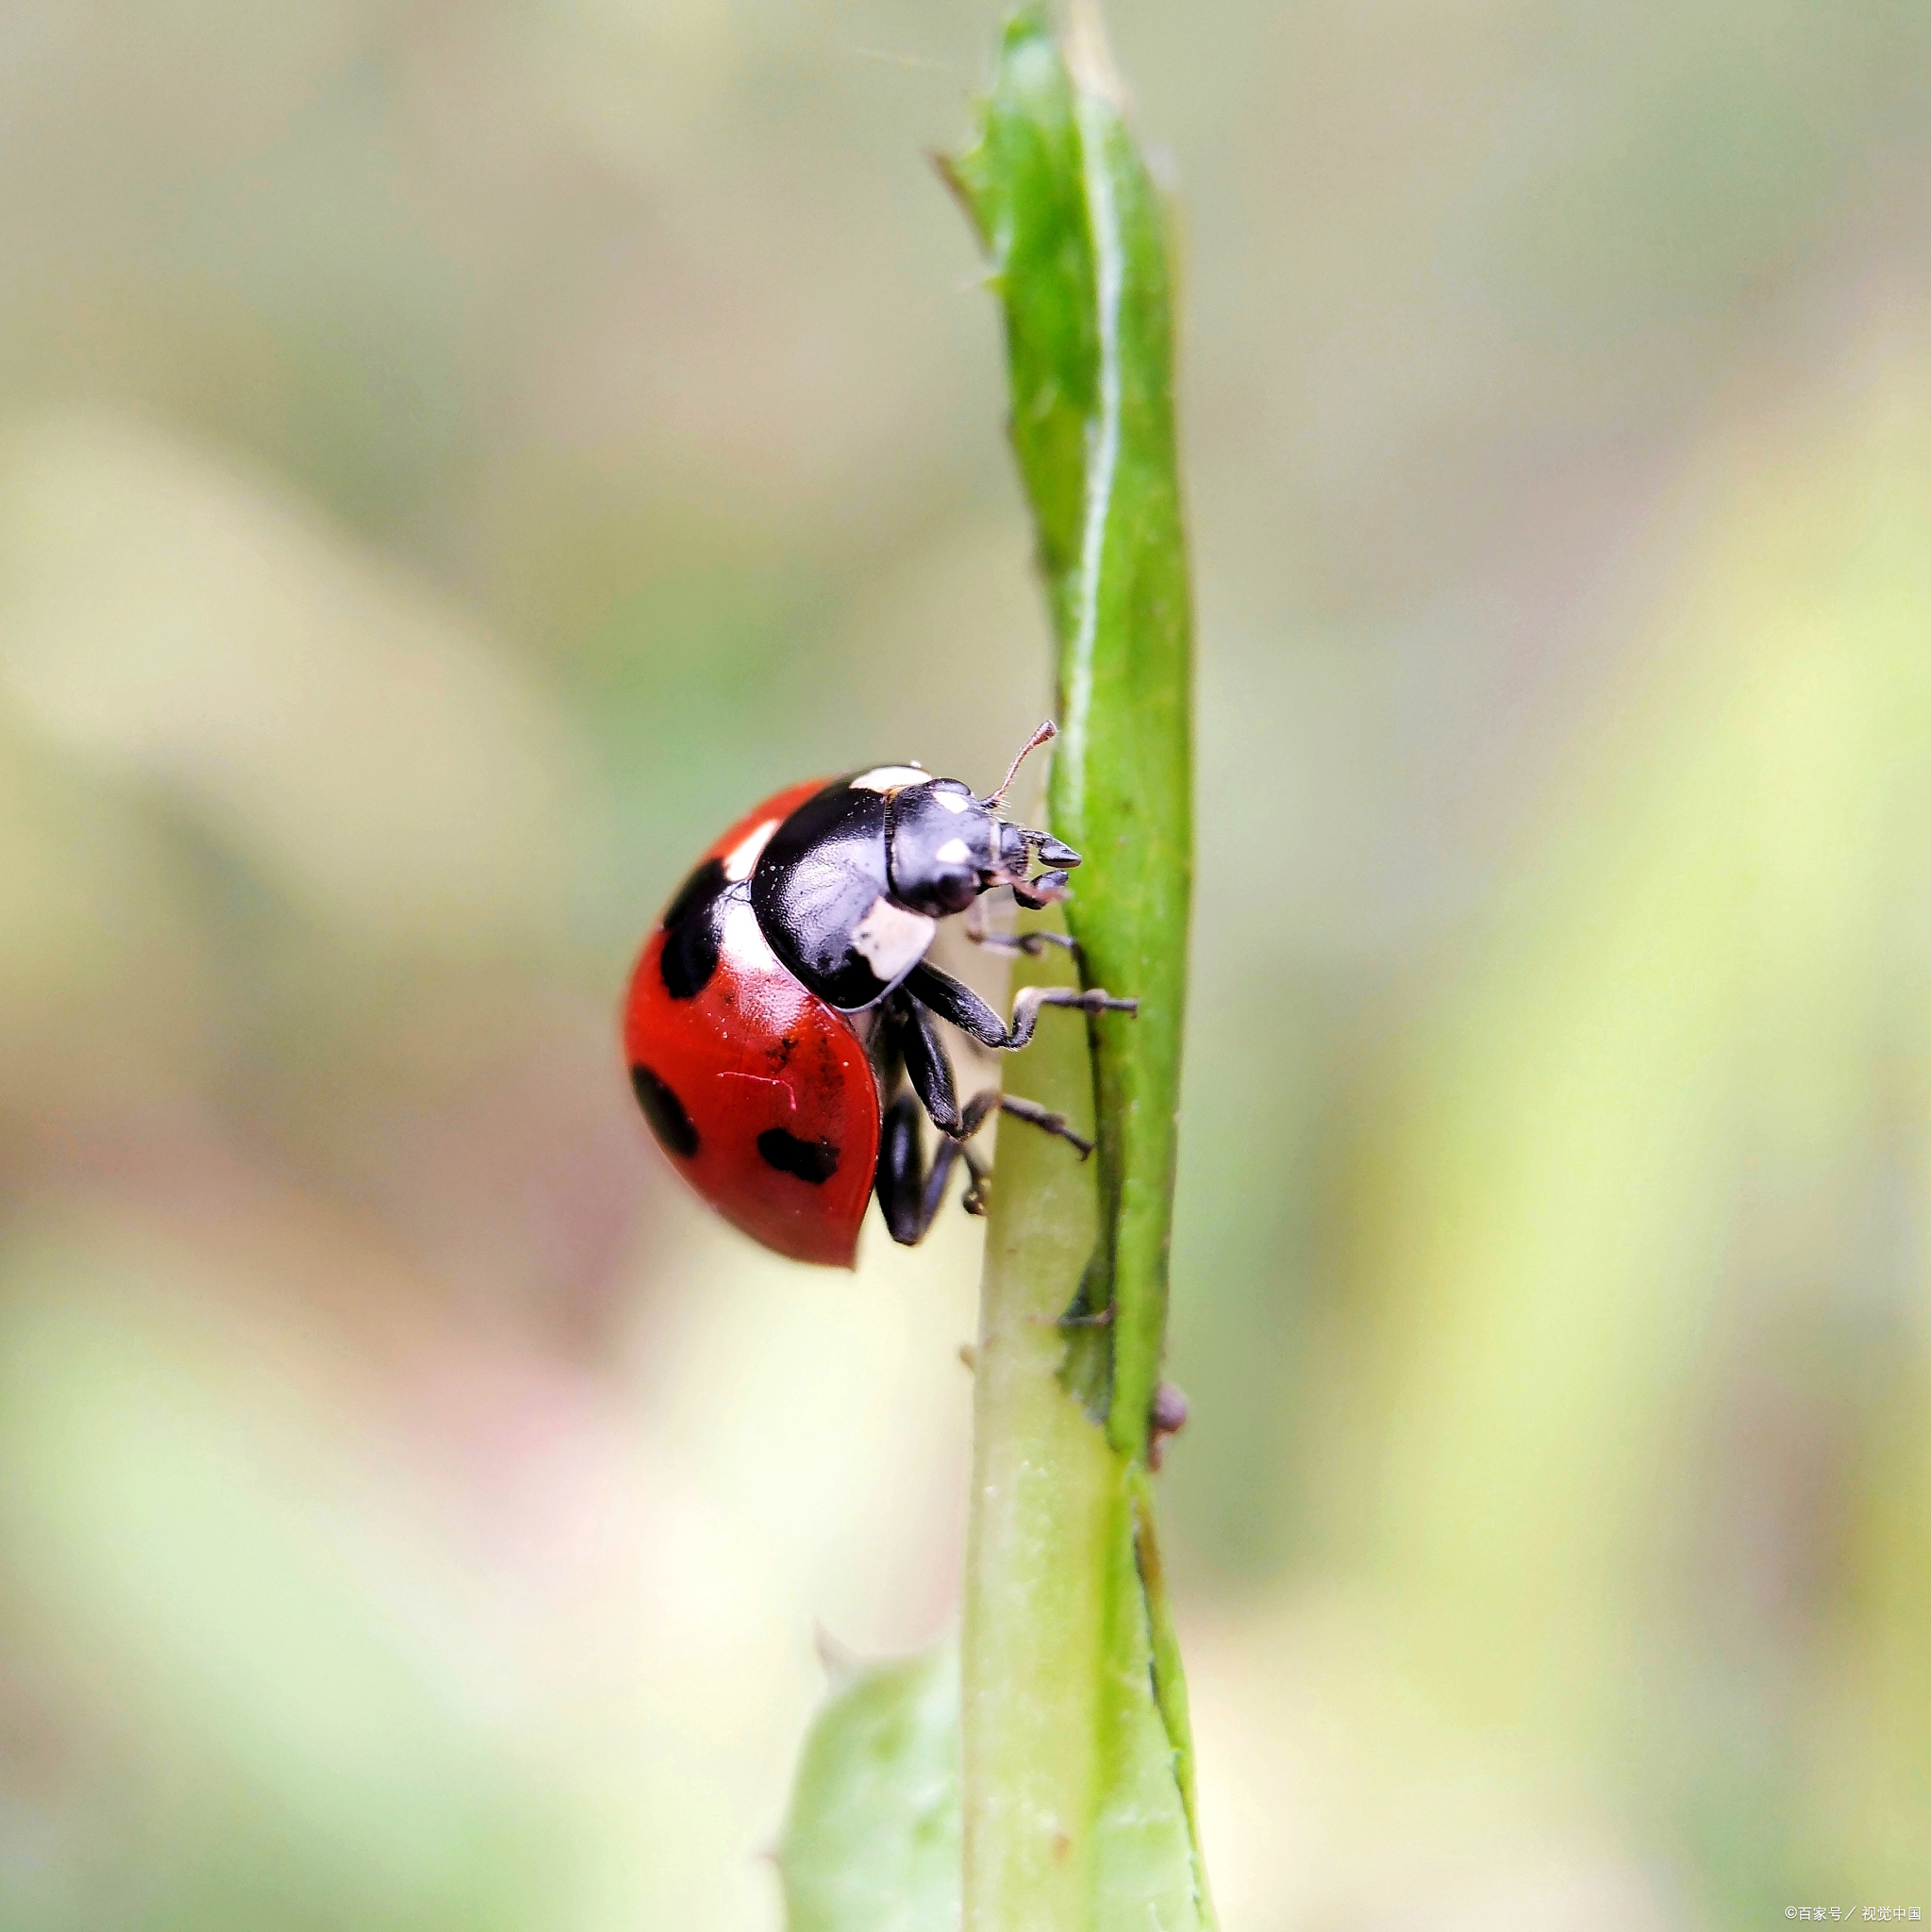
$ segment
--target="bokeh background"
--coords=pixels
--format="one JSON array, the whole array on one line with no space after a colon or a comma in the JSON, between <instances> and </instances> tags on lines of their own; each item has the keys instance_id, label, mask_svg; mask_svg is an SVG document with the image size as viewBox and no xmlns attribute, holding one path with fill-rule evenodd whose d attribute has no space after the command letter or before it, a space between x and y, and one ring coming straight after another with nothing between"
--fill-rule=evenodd
<instances>
[{"instance_id":1,"label":"bokeh background","mask_svg":"<svg viewBox=\"0 0 1931 1932\"><path fill-rule=\"evenodd\" d=\"M757 795L798 776L907 755L985 785L1046 706L1045 643L1001 428L1000 344L967 232L922 156L959 139L998 18L979 0L8 0L0 18L0 1916L9 1932L746 1932L776 1924L769 1845L827 1639L861 1653L922 1643L952 1616L959 1555L977 1226L953 1210L916 1255L870 1231L855 1281L769 1261L683 1199L634 1119L613 1030L630 953L693 853ZM1116 51L1184 196L1186 428L1200 597L1200 878L1172 1362L1196 1410L1164 1486L1201 1739L1206 1836L1229 1930L1753 1927L1799 1904L1931 1905L1931 15L1876 0L1113 3Z\"/></svg>"}]
</instances>

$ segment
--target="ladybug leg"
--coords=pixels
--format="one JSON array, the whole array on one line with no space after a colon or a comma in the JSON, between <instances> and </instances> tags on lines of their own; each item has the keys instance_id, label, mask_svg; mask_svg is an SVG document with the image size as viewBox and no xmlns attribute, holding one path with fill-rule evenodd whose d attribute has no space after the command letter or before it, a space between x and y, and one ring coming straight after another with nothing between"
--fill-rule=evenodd
<instances>
[{"instance_id":1,"label":"ladybug leg","mask_svg":"<svg viewBox=\"0 0 1931 1932\"><path fill-rule=\"evenodd\" d=\"M884 1115L874 1191L891 1240L903 1245L915 1245L925 1236L937 1215L953 1169L962 1150L957 1139L941 1138L929 1172L925 1172L920 1136L920 1102L910 1089L901 1092Z\"/></svg>"},{"instance_id":2,"label":"ladybug leg","mask_svg":"<svg viewBox=\"0 0 1931 1932\"><path fill-rule=\"evenodd\" d=\"M1076 1149L1082 1161L1090 1156L1094 1143L1073 1129L1064 1116L1022 1098L1000 1094L997 1103L1000 1110L1069 1142Z\"/></svg>"},{"instance_id":3,"label":"ladybug leg","mask_svg":"<svg viewBox=\"0 0 1931 1932\"><path fill-rule=\"evenodd\" d=\"M957 1113L957 1126L942 1133L929 1170L924 1171L919 1118L922 1098L908 1087L893 1102L883 1119L874 1191L891 1237L901 1245L915 1245L925 1237L938 1214L954 1167L962 1160L971 1177L960 1203L969 1214L984 1215L989 1204L991 1169L969 1143L993 1111L1007 1112L1073 1143L1083 1159L1091 1154L1093 1144L1073 1130L1063 1117L1027 1101L1005 1098L995 1090L984 1090Z\"/></svg>"},{"instance_id":4,"label":"ladybug leg","mask_svg":"<svg viewBox=\"0 0 1931 1932\"><path fill-rule=\"evenodd\" d=\"M930 1229L965 1141L979 1126L996 1100L996 1094L982 1095L961 1110L951 1066L929 1012L903 994L893 994L886 1004L880 1036L885 1044L880 1072L896 1087L901 1067L908 1084L894 1097L882 1121L874 1191L892 1240L904 1245L915 1245ZM928 1172L925 1167L919 1122L922 1107L942 1134ZM983 1166L967 1155L974 1180L967 1192L969 1211L983 1184Z\"/></svg>"},{"instance_id":5,"label":"ladybug leg","mask_svg":"<svg viewBox=\"0 0 1931 1932\"><path fill-rule=\"evenodd\" d=\"M984 923L984 900L975 898L964 915L964 932L970 941L990 950L1038 957L1050 945L1057 945L1077 954L1078 943L1069 935L1044 930L1034 930L1022 933L1005 933L990 930Z\"/></svg>"},{"instance_id":6,"label":"ladybug leg","mask_svg":"<svg viewBox=\"0 0 1931 1932\"><path fill-rule=\"evenodd\" d=\"M889 1058L903 1066L907 1083L887 1108L883 1121L874 1191L893 1241L913 1246L926 1235L940 1209L954 1166L963 1160L971 1177L961 1203L970 1214L985 1213L991 1176L990 1167L968 1143L994 1111L1003 1111L1069 1141L1085 1159L1093 1144L1073 1129L1064 1117L1032 1102L986 1089L960 1108L950 1063L929 1012L913 998L899 996L891 1001L884 1021L890 1035ZM941 1132L929 1170L924 1165L919 1118L922 1108Z\"/></svg>"},{"instance_id":7,"label":"ladybug leg","mask_svg":"<svg viewBox=\"0 0 1931 1932\"><path fill-rule=\"evenodd\" d=\"M910 998L903 998L897 1003L901 1044L907 1074L921 1103L941 1133L957 1141L967 1138L978 1122L968 1127L957 1102L953 1070L927 1009Z\"/></svg>"},{"instance_id":8,"label":"ladybug leg","mask_svg":"<svg viewBox=\"0 0 1931 1932\"><path fill-rule=\"evenodd\" d=\"M989 1210L991 1170L982 1158L968 1144L961 1144L961 1156L969 1171L969 1181L961 1198L961 1205L966 1212L976 1217L983 1217Z\"/></svg>"},{"instance_id":9,"label":"ladybug leg","mask_svg":"<svg viewBox=\"0 0 1931 1932\"><path fill-rule=\"evenodd\" d=\"M897 1092L904 1074L903 1036L904 1032L903 1003L895 993L881 1004L879 1021L873 1031L868 1050L881 1096Z\"/></svg>"},{"instance_id":10,"label":"ladybug leg","mask_svg":"<svg viewBox=\"0 0 1931 1932\"><path fill-rule=\"evenodd\" d=\"M905 1067L914 1091L940 1131L956 1141L968 1141L995 1108L1070 1141L1085 1159L1092 1150L1092 1143L1072 1129L1065 1117L1023 1098L1003 1096L995 1088L979 1092L962 1110L957 1105L953 1072L928 1010L909 997L901 1003L898 1015ZM967 1161L981 1185L990 1177L967 1155Z\"/></svg>"},{"instance_id":11,"label":"ladybug leg","mask_svg":"<svg viewBox=\"0 0 1931 1932\"><path fill-rule=\"evenodd\" d=\"M1018 1050L1031 1040L1041 1007L1065 1007L1090 1013L1108 1011L1138 1012L1138 1000L1113 996L1099 988L1076 992L1073 989L1027 987L1017 995L1009 1025L970 988L923 961L903 981L904 990L916 1002L931 1009L983 1044L1000 1050Z\"/></svg>"},{"instance_id":12,"label":"ladybug leg","mask_svg":"<svg viewBox=\"0 0 1931 1932\"><path fill-rule=\"evenodd\" d=\"M976 1095L964 1111L964 1127L957 1145L972 1177L960 1202L968 1213L982 1217L989 1209L992 1170L964 1138L974 1133L993 1111L1003 1112L1071 1143L1082 1161L1090 1157L1095 1144L1074 1129L1064 1116L1024 1099L1004 1095L990 1088Z\"/></svg>"}]
</instances>

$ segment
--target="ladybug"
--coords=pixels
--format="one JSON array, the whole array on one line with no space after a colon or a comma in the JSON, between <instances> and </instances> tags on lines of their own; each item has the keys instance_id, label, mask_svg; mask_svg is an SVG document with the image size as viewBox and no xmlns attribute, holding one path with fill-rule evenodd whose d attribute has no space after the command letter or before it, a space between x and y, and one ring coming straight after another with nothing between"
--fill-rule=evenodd
<instances>
[{"instance_id":1,"label":"ladybug","mask_svg":"<svg viewBox=\"0 0 1931 1932\"><path fill-rule=\"evenodd\" d=\"M934 1222L953 1167L962 1155L972 1177L964 1205L982 1212L987 1173L964 1144L996 1108L1091 1149L1058 1115L990 1089L961 1107L934 1014L992 1049L1015 1050L1030 1040L1041 1006L1135 1012L1138 1003L1099 991L1025 988L1008 1024L973 991L925 960L941 919L977 908L980 894L1003 886L1029 908L1062 898L1080 856L1057 839L1000 817L1000 803L1026 755L1056 733L1045 724L989 796L913 764L882 765L778 791L723 833L674 895L639 957L628 990L624 1038L637 1098L658 1143L697 1192L737 1227L780 1254L808 1262L851 1268L869 1195L875 1194L893 1241L915 1245ZM1061 935L991 936L967 922L973 938L1009 950L1036 951ZM918 1121L922 1108L941 1135L928 1168Z\"/></svg>"}]
</instances>

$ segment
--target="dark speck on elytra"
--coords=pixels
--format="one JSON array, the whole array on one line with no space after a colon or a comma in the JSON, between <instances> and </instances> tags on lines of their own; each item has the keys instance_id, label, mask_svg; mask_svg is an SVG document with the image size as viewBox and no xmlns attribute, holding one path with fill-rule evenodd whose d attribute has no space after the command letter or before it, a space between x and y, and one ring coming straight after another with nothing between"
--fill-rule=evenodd
<instances>
[{"instance_id":1,"label":"dark speck on elytra","mask_svg":"<svg viewBox=\"0 0 1931 1932\"><path fill-rule=\"evenodd\" d=\"M826 1182L838 1169L841 1150L830 1141L803 1140L783 1128L773 1128L759 1134L756 1140L759 1156L768 1166L815 1186Z\"/></svg>"}]
</instances>

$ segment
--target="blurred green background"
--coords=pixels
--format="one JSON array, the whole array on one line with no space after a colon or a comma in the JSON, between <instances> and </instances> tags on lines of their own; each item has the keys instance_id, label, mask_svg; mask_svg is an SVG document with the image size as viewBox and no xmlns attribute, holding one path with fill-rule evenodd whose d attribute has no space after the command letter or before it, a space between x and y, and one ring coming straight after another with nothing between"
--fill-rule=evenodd
<instances>
[{"instance_id":1,"label":"blurred green background","mask_svg":"<svg viewBox=\"0 0 1931 1932\"><path fill-rule=\"evenodd\" d=\"M634 945L697 849L781 781L904 756L987 785L1045 707L1045 644L1005 447L999 341L968 232L921 157L959 138L998 16L959 0L13 1L0 14L0 1914L8 1932L624 1932L774 1925L769 1845L819 1674L811 1639L885 1652L942 1629L957 1595L977 1226L953 1210L915 1255L870 1231L856 1281L770 1261L683 1198L633 1118L613 1011ZM1809 1903L1931 1904L1931 15L1866 3L1115 5L1116 51L1184 192L1186 432L1201 602L1200 882L1172 1361L1196 1409L1164 1487L1202 1746L1204 1826L1229 1932L1758 1926Z\"/></svg>"}]
</instances>

